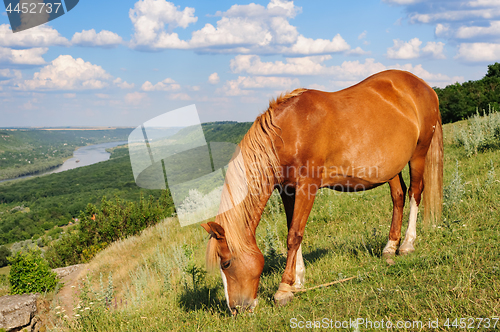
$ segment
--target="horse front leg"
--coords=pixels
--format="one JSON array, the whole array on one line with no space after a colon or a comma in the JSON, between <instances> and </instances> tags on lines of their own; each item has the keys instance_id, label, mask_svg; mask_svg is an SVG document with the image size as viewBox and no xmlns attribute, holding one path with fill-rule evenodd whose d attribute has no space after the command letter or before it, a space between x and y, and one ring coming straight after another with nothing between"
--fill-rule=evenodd
<instances>
[{"instance_id":1,"label":"horse front leg","mask_svg":"<svg viewBox=\"0 0 500 332\"><path fill-rule=\"evenodd\" d=\"M291 187L280 187L280 194L282 199L287 220L287 225L289 231L291 226L293 216L295 200L295 188ZM300 289L304 286L305 282L305 266L304 261L302 255L301 245L300 245L296 255L295 283L293 284L293 288Z\"/></svg>"},{"instance_id":2,"label":"horse front leg","mask_svg":"<svg viewBox=\"0 0 500 332\"><path fill-rule=\"evenodd\" d=\"M287 263L278 290L274 296L275 303L282 305L287 304L293 297L293 290L295 289L297 273L297 263L303 265L301 249L301 243L308 217L312 208L317 191L320 186L316 183L306 183L298 186L295 193L295 199L293 213L289 227L287 241Z\"/></svg>"},{"instance_id":3,"label":"horse front leg","mask_svg":"<svg viewBox=\"0 0 500 332\"><path fill-rule=\"evenodd\" d=\"M401 171L397 176L389 181L390 188L393 205L393 213L391 226L387 245L385 247L383 250L382 255L386 259L394 256L399 246L401 237L401 230L403 215L403 210L405 202L406 192L406 186L403 180L403 178Z\"/></svg>"}]
</instances>

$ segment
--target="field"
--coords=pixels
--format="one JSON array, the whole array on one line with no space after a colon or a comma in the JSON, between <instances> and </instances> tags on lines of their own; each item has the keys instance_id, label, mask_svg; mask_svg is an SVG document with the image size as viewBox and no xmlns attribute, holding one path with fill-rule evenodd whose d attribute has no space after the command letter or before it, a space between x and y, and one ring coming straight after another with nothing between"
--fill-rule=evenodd
<instances>
[{"instance_id":1,"label":"field","mask_svg":"<svg viewBox=\"0 0 500 332\"><path fill-rule=\"evenodd\" d=\"M408 256L395 258L395 265L389 265L380 256L387 239L392 209L388 185L364 193L344 194L323 189L317 197L307 225L303 243L303 250L306 267L306 288L355 275L353 280L326 288L321 288L298 294L287 307L278 307L271 301L281 279L285 258L286 221L280 199L274 194L268 203L257 232L258 245L266 257L266 265L260 282L259 303L255 313L231 317L227 309L220 275L206 273L204 259L208 235L198 224L181 228L175 218L168 219L136 236L115 242L91 261L85 274L81 275L80 297L75 301L75 316L69 318L56 309L57 303L52 303L53 331L283 331L304 324L320 326L362 318L373 323L409 321L400 331L429 330L430 320L442 330L460 328L460 317L465 325L491 331L500 314L500 193L499 173L500 151L488 149L468 157L463 147L456 145L457 132L466 125L462 123L444 125L445 147L445 202L442 222L428 227L422 225L422 208L418 218L416 252ZM374 326L360 325L361 332L375 330ZM409 210L406 206L404 221L406 226ZM356 330L351 326L339 330Z\"/></svg>"}]
</instances>

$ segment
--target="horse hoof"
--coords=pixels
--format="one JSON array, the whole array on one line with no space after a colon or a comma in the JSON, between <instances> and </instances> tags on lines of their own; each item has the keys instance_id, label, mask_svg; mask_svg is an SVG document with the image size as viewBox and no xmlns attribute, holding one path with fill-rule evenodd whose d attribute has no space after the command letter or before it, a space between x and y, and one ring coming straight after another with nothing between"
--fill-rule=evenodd
<instances>
[{"instance_id":1,"label":"horse hoof","mask_svg":"<svg viewBox=\"0 0 500 332\"><path fill-rule=\"evenodd\" d=\"M275 304L280 306L284 306L290 302L293 298L293 292L289 291L288 292L282 291L277 291L275 295L274 296L274 300Z\"/></svg>"},{"instance_id":2,"label":"horse hoof","mask_svg":"<svg viewBox=\"0 0 500 332\"><path fill-rule=\"evenodd\" d=\"M415 250L413 246L414 245L408 244L403 244L399 249L398 251L399 255L404 256L414 252Z\"/></svg>"},{"instance_id":3,"label":"horse hoof","mask_svg":"<svg viewBox=\"0 0 500 332\"><path fill-rule=\"evenodd\" d=\"M382 257L385 259L390 259L394 257L396 253L395 249L394 251L390 250L392 251L386 250L388 251L383 251L382 253Z\"/></svg>"},{"instance_id":4,"label":"horse hoof","mask_svg":"<svg viewBox=\"0 0 500 332\"><path fill-rule=\"evenodd\" d=\"M395 263L395 261L391 258L387 258L386 261L387 264L390 265L394 265Z\"/></svg>"}]
</instances>

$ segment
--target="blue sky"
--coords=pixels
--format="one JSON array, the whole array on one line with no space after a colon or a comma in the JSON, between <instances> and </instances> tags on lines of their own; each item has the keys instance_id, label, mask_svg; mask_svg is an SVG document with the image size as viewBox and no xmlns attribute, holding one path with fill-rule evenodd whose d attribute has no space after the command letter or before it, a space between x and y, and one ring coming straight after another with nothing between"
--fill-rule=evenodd
<instances>
[{"instance_id":1,"label":"blue sky","mask_svg":"<svg viewBox=\"0 0 500 332\"><path fill-rule=\"evenodd\" d=\"M358 82L374 73L391 68L408 70L426 80L430 85L443 87L451 83L479 79L486 73L487 65L500 60L500 0L396 0L330 1L277 0L246 2L242 1L167 1L163 0L115 1L82 0L73 10L46 24L13 34L5 10L0 16L0 127L25 126L136 126L158 115L195 103L202 122L227 120L251 121L266 108L269 99L284 91L300 87L336 91Z\"/></svg>"}]
</instances>

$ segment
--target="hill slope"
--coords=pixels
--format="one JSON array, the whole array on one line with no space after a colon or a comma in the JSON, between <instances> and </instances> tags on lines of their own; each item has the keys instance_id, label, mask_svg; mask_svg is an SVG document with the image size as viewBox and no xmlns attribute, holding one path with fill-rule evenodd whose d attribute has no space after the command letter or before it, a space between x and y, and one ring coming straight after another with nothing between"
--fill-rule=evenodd
<instances>
[{"instance_id":1,"label":"hill slope","mask_svg":"<svg viewBox=\"0 0 500 332\"><path fill-rule=\"evenodd\" d=\"M492 165L500 165L500 151L486 151L468 159L462 147L455 146L453 136L463 124L445 125L445 208L442 223L430 228L423 228L420 213L418 222L416 252L409 256L395 258L395 265L389 266L380 256L388 235L392 208L388 187L384 186L363 193L343 194L323 189L316 199L306 230L303 242L307 287L351 276L359 276L353 281L296 295L292 303L282 308L274 306L271 299L278 287L284 267L286 223L280 199L273 195L268 203L257 231L258 244L267 258L259 292L259 303L255 315L242 315L236 319L229 317L220 275L204 274L204 260L207 234L198 224L182 228L173 218L144 231L141 235L114 243L91 261L88 271L80 276L83 286L80 316L72 324L71 329L85 331L120 331L124 329L138 331L235 330L289 330L294 318L298 321L320 321L325 318L340 322L359 317L376 321L421 321L425 324L438 318L441 329L445 329L446 318L451 328L453 319L463 317L498 317L500 310L500 208L500 183ZM405 211L405 226L408 218L408 206Z\"/></svg>"}]
</instances>

